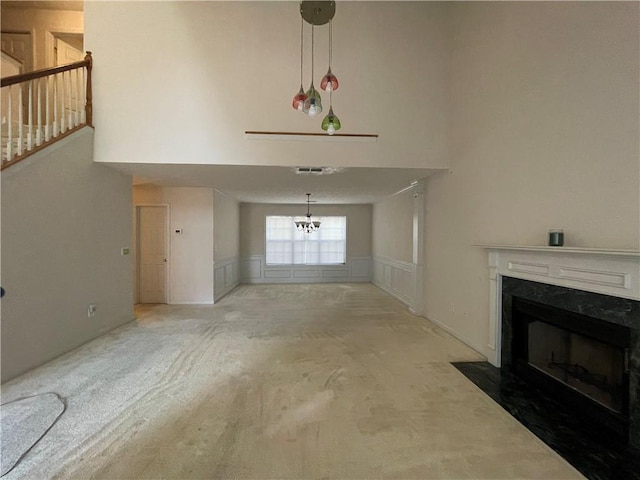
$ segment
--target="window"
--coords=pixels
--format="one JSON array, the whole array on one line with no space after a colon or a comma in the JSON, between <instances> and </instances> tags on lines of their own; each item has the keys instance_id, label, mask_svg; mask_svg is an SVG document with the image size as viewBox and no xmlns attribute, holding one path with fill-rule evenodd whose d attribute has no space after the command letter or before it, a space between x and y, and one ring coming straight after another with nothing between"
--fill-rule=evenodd
<instances>
[{"instance_id":1,"label":"window","mask_svg":"<svg viewBox=\"0 0 640 480\"><path fill-rule=\"evenodd\" d=\"M330 216L320 217L314 216L312 220L322 222L319 230L309 234L302 233L297 230L294 221L306 219L303 217L278 216L266 216L266 264L295 264L318 265L344 264L346 260L346 216Z\"/></svg>"}]
</instances>

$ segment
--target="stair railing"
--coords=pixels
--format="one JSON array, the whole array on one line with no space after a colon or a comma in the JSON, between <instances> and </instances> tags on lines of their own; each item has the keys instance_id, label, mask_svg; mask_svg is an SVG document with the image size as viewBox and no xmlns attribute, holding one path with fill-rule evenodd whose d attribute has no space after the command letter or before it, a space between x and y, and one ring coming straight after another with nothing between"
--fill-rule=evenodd
<instances>
[{"instance_id":1,"label":"stair railing","mask_svg":"<svg viewBox=\"0 0 640 480\"><path fill-rule=\"evenodd\" d=\"M87 52L84 60L62 66L34 71L8 77L1 79L1 144L2 150L1 169L7 168L48 145L70 134L86 125L92 126L92 88L91 83L92 61L91 52Z\"/></svg>"}]
</instances>

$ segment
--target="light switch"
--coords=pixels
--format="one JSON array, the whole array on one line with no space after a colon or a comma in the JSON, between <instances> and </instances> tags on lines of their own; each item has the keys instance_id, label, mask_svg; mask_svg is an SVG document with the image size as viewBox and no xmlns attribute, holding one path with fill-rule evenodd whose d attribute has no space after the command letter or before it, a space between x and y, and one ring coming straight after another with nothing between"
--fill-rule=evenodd
<instances>
[{"instance_id":1,"label":"light switch","mask_svg":"<svg viewBox=\"0 0 640 480\"><path fill-rule=\"evenodd\" d=\"M129 255L130 251L131 250L127 247L123 247L122 249L121 247L121 255L126 256L124 255Z\"/></svg>"}]
</instances>

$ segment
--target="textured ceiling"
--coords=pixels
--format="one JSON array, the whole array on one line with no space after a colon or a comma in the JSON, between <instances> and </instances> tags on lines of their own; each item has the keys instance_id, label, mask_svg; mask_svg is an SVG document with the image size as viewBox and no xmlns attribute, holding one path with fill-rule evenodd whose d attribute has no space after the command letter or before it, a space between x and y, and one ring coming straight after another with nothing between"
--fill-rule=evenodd
<instances>
[{"instance_id":1,"label":"textured ceiling","mask_svg":"<svg viewBox=\"0 0 640 480\"><path fill-rule=\"evenodd\" d=\"M134 176L134 184L153 184L165 186L178 186L211 187L226 193L242 202L253 203L305 203L305 193L311 193L313 199L322 204L345 204L374 203L407 187L414 181L438 172L430 169L354 168L346 168L339 172L329 175L297 175L292 167L209 165L162 165L154 164L104 163L107 165Z\"/></svg>"}]
</instances>

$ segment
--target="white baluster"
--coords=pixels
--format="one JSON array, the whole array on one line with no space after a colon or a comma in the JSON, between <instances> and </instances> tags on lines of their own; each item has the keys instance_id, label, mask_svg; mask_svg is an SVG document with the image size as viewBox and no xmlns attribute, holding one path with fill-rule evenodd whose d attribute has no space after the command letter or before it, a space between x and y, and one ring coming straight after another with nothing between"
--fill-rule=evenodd
<instances>
[{"instance_id":1,"label":"white baluster","mask_svg":"<svg viewBox=\"0 0 640 480\"><path fill-rule=\"evenodd\" d=\"M65 100L65 94L64 71L61 74L61 90L60 94L61 98L61 111L60 130L63 134L66 130L66 123Z\"/></svg>"},{"instance_id":2,"label":"white baluster","mask_svg":"<svg viewBox=\"0 0 640 480\"><path fill-rule=\"evenodd\" d=\"M24 139L23 134L23 126L24 122L23 117L23 97L22 92L23 90L22 85L18 84L18 136L17 155L22 155L23 151L23 143Z\"/></svg>"},{"instance_id":3,"label":"white baluster","mask_svg":"<svg viewBox=\"0 0 640 480\"><path fill-rule=\"evenodd\" d=\"M86 123L86 111L84 107L86 103L86 84L85 86L86 81L85 68L81 68L80 71L81 78L80 87L80 109L81 121L83 124Z\"/></svg>"},{"instance_id":4,"label":"white baluster","mask_svg":"<svg viewBox=\"0 0 640 480\"><path fill-rule=\"evenodd\" d=\"M67 71L68 83L68 101L67 99L68 105L68 122L69 130L75 126L73 120L73 103L72 80L72 71Z\"/></svg>"},{"instance_id":5,"label":"white baluster","mask_svg":"<svg viewBox=\"0 0 640 480\"><path fill-rule=\"evenodd\" d=\"M7 161L11 161L13 158L13 153L12 122L13 96L12 90L14 85L10 85L8 91L8 129L7 152Z\"/></svg>"},{"instance_id":6,"label":"white baluster","mask_svg":"<svg viewBox=\"0 0 640 480\"><path fill-rule=\"evenodd\" d=\"M40 146L42 142L43 131L42 120L42 110L41 91L41 87L42 79L41 78L37 80L37 122L36 135L35 142L36 146Z\"/></svg>"},{"instance_id":7,"label":"white baluster","mask_svg":"<svg viewBox=\"0 0 640 480\"><path fill-rule=\"evenodd\" d=\"M50 88L49 75L45 79L45 115L44 138L45 141L49 141L51 137L50 118L50 101L49 92Z\"/></svg>"},{"instance_id":8,"label":"white baluster","mask_svg":"<svg viewBox=\"0 0 640 480\"><path fill-rule=\"evenodd\" d=\"M75 69L75 93L76 103L74 113L75 120L75 124L77 127L80 123L80 105L79 103L80 99L79 90L80 86L79 75L79 69Z\"/></svg>"},{"instance_id":9,"label":"white baluster","mask_svg":"<svg viewBox=\"0 0 640 480\"><path fill-rule=\"evenodd\" d=\"M33 147L33 137L34 139L33 132L33 80L30 80L29 83L28 94L29 92L28 105L28 121L27 136L28 134L27 143L27 151L30 151Z\"/></svg>"},{"instance_id":10,"label":"white baluster","mask_svg":"<svg viewBox=\"0 0 640 480\"><path fill-rule=\"evenodd\" d=\"M53 92L54 96L53 101L54 113L53 111L54 116L53 125L53 137L57 137L59 132L58 125L58 93L57 95L58 86L57 75L53 75Z\"/></svg>"}]
</instances>

